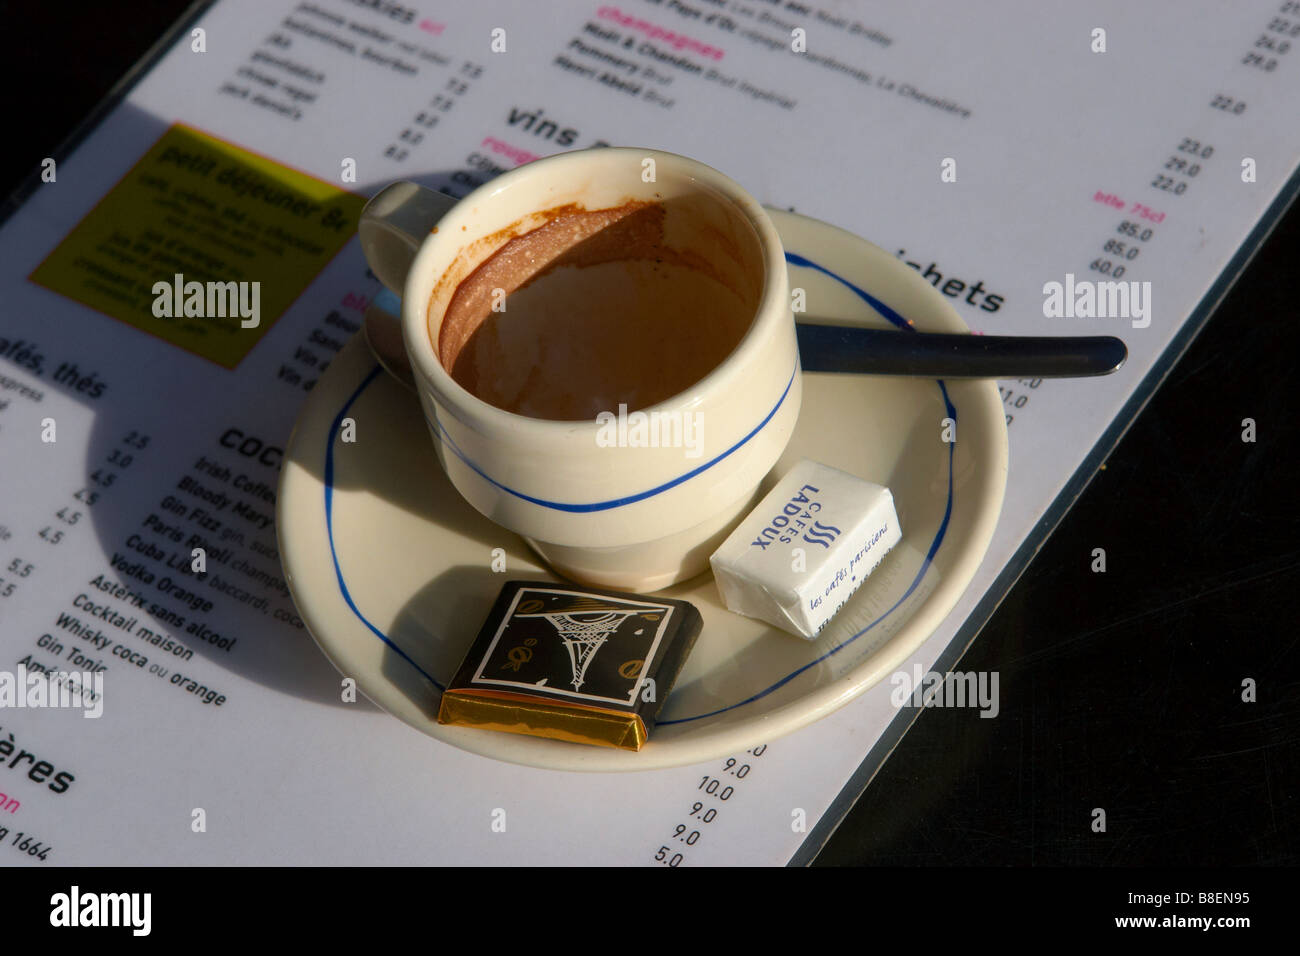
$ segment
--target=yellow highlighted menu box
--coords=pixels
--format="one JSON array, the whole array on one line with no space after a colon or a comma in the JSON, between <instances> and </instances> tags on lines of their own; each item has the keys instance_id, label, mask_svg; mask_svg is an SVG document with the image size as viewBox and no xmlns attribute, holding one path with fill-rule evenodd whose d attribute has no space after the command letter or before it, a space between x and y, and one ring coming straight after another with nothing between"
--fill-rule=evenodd
<instances>
[{"instance_id":1,"label":"yellow highlighted menu box","mask_svg":"<svg viewBox=\"0 0 1300 956\"><path fill-rule=\"evenodd\" d=\"M234 368L354 233L364 198L181 124L172 125L111 191L77 225L30 276L32 281L228 368Z\"/></svg>"}]
</instances>

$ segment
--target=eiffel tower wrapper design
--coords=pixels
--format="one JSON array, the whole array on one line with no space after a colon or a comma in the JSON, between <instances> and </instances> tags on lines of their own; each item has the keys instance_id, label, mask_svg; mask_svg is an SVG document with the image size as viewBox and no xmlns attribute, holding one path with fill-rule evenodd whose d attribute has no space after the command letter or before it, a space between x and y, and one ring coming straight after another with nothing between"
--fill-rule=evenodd
<instances>
[{"instance_id":1,"label":"eiffel tower wrapper design","mask_svg":"<svg viewBox=\"0 0 1300 956\"><path fill-rule=\"evenodd\" d=\"M684 601L543 582L507 581L441 701L438 717L439 722L640 751L651 733L657 717L702 627L698 609Z\"/></svg>"}]
</instances>

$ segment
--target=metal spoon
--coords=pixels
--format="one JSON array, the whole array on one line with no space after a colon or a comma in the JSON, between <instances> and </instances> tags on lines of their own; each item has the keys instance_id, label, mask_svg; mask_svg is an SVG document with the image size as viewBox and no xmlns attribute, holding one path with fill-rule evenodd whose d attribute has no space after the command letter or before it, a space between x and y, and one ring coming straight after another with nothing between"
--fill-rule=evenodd
<instances>
[{"instance_id":1,"label":"metal spoon","mask_svg":"<svg viewBox=\"0 0 1300 956\"><path fill-rule=\"evenodd\" d=\"M944 378L985 378L996 379L1097 376L1115 372L1127 358L1125 342L1114 336L1051 337L995 336L912 332L799 322L795 325L803 371L858 373Z\"/></svg>"}]
</instances>

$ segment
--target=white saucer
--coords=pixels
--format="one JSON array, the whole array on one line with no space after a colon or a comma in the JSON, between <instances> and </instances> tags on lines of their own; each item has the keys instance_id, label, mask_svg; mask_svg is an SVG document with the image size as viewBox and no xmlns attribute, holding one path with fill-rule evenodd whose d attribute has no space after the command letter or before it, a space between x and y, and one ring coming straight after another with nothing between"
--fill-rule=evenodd
<instances>
[{"instance_id":1,"label":"white saucer","mask_svg":"<svg viewBox=\"0 0 1300 956\"><path fill-rule=\"evenodd\" d=\"M774 472L782 473L800 458L812 458L891 488L904 537L817 640L810 643L725 610L710 574L661 592L697 605L705 625L644 749L633 752L436 723L441 690L453 675L506 579L556 580L521 539L488 521L463 501L441 472L418 404L408 390L379 369L359 335L337 357L312 391L295 428L284 463L277 506L278 535L286 575L302 619L330 660L380 707L430 736L472 752L517 763L565 770L628 771L698 763L776 739L833 712L901 666L948 614L972 578L992 535L1005 491L1008 455L1006 423L996 383L805 373L802 412L795 435ZM808 314L849 324L889 327L906 315L921 331L968 331L948 301L906 264L858 237L814 220L772 210L790 263L791 287L806 289ZM944 418L956 419L956 443L942 440ZM342 419L354 420L355 441L342 441ZM493 572L494 548L505 561L505 573Z\"/></svg>"}]
</instances>

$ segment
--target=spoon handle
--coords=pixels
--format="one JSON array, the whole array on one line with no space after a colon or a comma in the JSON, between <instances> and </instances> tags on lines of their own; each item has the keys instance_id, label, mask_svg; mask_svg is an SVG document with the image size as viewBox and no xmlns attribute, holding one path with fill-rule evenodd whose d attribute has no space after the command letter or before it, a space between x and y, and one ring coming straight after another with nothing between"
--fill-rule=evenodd
<instances>
[{"instance_id":1,"label":"spoon handle","mask_svg":"<svg viewBox=\"0 0 1300 956\"><path fill-rule=\"evenodd\" d=\"M801 365L804 371L919 376L950 379L963 378L1009 379L1018 378L1083 377L1109 374L1117 370L1128 356L1124 341L1112 336L1036 337L925 333L803 323L796 324Z\"/></svg>"}]
</instances>

